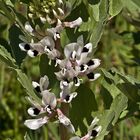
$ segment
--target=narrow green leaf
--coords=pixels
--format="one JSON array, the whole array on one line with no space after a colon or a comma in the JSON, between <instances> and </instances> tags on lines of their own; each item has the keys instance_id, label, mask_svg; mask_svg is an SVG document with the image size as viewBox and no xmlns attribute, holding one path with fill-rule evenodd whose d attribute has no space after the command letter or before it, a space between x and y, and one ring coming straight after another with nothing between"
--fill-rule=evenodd
<instances>
[{"instance_id":1,"label":"narrow green leaf","mask_svg":"<svg viewBox=\"0 0 140 140\"><path fill-rule=\"evenodd\" d=\"M12 58L10 54L4 47L0 45L0 57L1 61L2 61L10 67L13 68L17 68L17 65L14 63L16 63L14 59Z\"/></svg>"},{"instance_id":2,"label":"narrow green leaf","mask_svg":"<svg viewBox=\"0 0 140 140\"><path fill-rule=\"evenodd\" d=\"M17 78L18 80L25 89L26 90L28 95L33 98L36 102L41 103L41 99L36 95L33 89L33 87L30 80L28 78L21 70L17 69L14 70L17 72Z\"/></svg>"},{"instance_id":3,"label":"narrow green leaf","mask_svg":"<svg viewBox=\"0 0 140 140\"><path fill-rule=\"evenodd\" d=\"M0 9L2 9L2 10L6 16L4 17L7 17L13 24L15 21L15 19L13 15L12 15L10 10L9 10L7 5L2 1L0 1Z\"/></svg>"}]
</instances>

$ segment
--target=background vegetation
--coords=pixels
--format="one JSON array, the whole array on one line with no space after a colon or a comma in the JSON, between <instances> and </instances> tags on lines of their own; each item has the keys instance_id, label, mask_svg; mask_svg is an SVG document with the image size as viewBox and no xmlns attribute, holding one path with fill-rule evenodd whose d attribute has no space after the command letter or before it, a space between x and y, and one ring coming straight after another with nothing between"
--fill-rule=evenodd
<instances>
[{"instance_id":1,"label":"background vegetation","mask_svg":"<svg viewBox=\"0 0 140 140\"><path fill-rule=\"evenodd\" d=\"M80 94L76 101L71 103L73 107L70 112L72 121L77 128L81 128L81 132L76 133L85 134L85 127L81 124L86 116L82 116L81 121L76 122L75 117L80 118L76 112L75 105L83 109L82 104L83 100L88 93L85 92L90 91L93 95L94 100L90 105L87 97L88 107L84 110L90 110L92 104L91 115L93 116L99 113L107 114L103 116L105 121L109 120L107 126L110 127L109 134L104 138L107 140L140 140L140 112L139 108L140 102L140 33L140 4L139 0L122 0L111 0L109 7L104 7L107 1L103 0L88 1L84 0L75 1L77 0L69 0L74 6L71 15L66 18L69 19L74 19L75 17L81 16L84 22L77 31L66 29L61 36L63 46L69 42L76 41L76 37L82 32L86 40L90 40L94 45L98 44L94 54L95 58L100 58L101 62L100 71L102 74L101 78L91 84L87 83L84 88L84 95ZM0 63L0 140L22 140L27 131L32 140L54 140L59 139L57 125L55 124L48 124L36 131L28 130L22 123L29 117L26 111L29 105L25 99L26 92L17 80L17 73L11 69L9 69L5 63ZM29 79L36 80L40 79L40 69L39 64L41 59L39 57L32 59L27 56L25 59L22 59L27 55L19 50L18 45L21 41L18 36L22 34L21 30L15 26L12 16L4 10L5 6L3 5L4 1L0 1L0 45L4 46L16 61L16 63L27 75ZM20 21L24 21L25 19L22 12L26 12L26 8L21 6L18 0L11 0L15 10L16 15ZM115 121L116 114L114 115L108 115L108 113L112 113L111 110L122 113L120 117ZM90 21L88 20L89 14L92 14L94 20ZM113 119L115 125L113 128L109 124ZM3 60L4 56L0 54L0 58ZM117 110L117 106L122 109L121 111ZM104 9L108 9L106 14ZM24 1L22 2L28 3L28 1ZM64 39L68 36L68 40ZM123 103L127 101L127 105ZM88 30L89 34L86 34ZM73 37L73 33L76 35Z\"/></svg>"}]
</instances>

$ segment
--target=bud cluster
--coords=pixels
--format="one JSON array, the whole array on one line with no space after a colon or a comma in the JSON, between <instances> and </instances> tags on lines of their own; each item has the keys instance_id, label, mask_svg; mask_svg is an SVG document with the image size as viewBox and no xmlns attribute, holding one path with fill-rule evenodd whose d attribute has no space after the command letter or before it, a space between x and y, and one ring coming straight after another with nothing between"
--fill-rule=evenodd
<instances>
[{"instance_id":1,"label":"bud cluster","mask_svg":"<svg viewBox=\"0 0 140 140\"><path fill-rule=\"evenodd\" d=\"M43 23L48 22L50 24L52 24L58 21L56 20L58 19L62 20L70 13L71 9L70 4L67 2L64 3L62 0L44 0L42 1L40 0L36 2L30 2L29 10L29 14L28 15L31 19L34 18L40 18L40 19Z\"/></svg>"}]
</instances>

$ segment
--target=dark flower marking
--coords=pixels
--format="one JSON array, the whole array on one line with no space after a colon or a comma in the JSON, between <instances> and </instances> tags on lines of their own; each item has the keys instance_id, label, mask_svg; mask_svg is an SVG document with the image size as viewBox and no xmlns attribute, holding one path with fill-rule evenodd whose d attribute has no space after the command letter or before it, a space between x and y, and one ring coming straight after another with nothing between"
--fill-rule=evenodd
<instances>
[{"instance_id":1,"label":"dark flower marking","mask_svg":"<svg viewBox=\"0 0 140 140\"><path fill-rule=\"evenodd\" d=\"M89 60L87 64L89 66L91 66L95 64L93 60Z\"/></svg>"},{"instance_id":2,"label":"dark flower marking","mask_svg":"<svg viewBox=\"0 0 140 140\"><path fill-rule=\"evenodd\" d=\"M91 136L96 137L98 133L96 130L92 130L91 135Z\"/></svg>"},{"instance_id":3,"label":"dark flower marking","mask_svg":"<svg viewBox=\"0 0 140 140\"><path fill-rule=\"evenodd\" d=\"M95 77L94 78L94 73L91 73L87 74L87 77L90 79L94 79Z\"/></svg>"},{"instance_id":4,"label":"dark flower marking","mask_svg":"<svg viewBox=\"0 0 140 140\"><path fill-rule=\"evenodd\" d=\"M37 56L38 55L38 51L37 50L33 50L34 56Z\"/></svg>"},{"instance_id":5,"label":"dark flower marking","mask_svg":"<svg viewBox=\"0 0 140 140\"><path fill-rule=\"evenodd\" d=\"M38 115L40 112L40 110L36 108L33 109L35 115Z\"/></svg>"},{"instance_id":6,"label":"dark flower marking","mask_svg":"<svg viewBox=\"0 0 140 140\"><path fill-rule=\"evenodd\" d=\"M24 49L26 50L30 50L31 48L29 44L25 44Z\"/></svg>"},{"instance_id":7,"label":"dark flower marking","mask_svg":"<svg viewBox=\"0 0 140 140\"><path fill-rule=\"evenodd\" d=\"M82 51L83 52L88 52L90 50L88 48L84 47Z\"/></svg>"}]
</instances>

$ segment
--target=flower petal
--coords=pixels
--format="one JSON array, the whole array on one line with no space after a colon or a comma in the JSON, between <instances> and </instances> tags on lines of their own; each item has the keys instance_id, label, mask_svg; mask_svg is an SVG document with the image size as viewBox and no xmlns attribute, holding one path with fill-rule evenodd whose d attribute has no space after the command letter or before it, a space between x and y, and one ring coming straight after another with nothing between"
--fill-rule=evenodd
<instances>
[{"instance_id":1,"label":"flower petal","mask_svg":"<svg viewBox=\"0 0 140 140\"><path fill-rule=\"evenodd\" d=\"M32 26L28 23L30 22L26 22L25 25L25 30L26 30L30 33L34 32L33 31L33 29Z\"/></svg>"},{"instance_id":2,"label":"flower petal","mask_svg":"<svg viewBox=\"0 0 140 140\"><path fill-rule=\"evenodd\" d=\"M27 53L30 57L34 57L38 55L40 53L36 50L28 50Z\"/></svg>"},{"instance_id":3,"label":"flower petal","mask_svg":"<svg viewBox=\"0 0 140 140\"><path fill-rule=\"evenodd\" d=\"M90 81L93 81L99 78L101 75L100 73L95 73L95 74L91 72L92 73L88 73L87 76Z\"/></svg>"},{"instance_id":4,"label":"flower petal","mask_svg":"<svg viewBox=\"0 0 140 140\"><path fill-rule=\"evenodd\" d=\"M100 64L100 60L98 59L91 59L93 60L89 60L86 65L88 66L88 71L90 72L97 68Z\"/></svg>"},{"instance_id":5,"label":"flower petal","mask_svg":"<svg viewBox=\"0 0 140 140\"><path fill-rule=\"evenodd\" d=\"M90 134L90 139L94 138L98 136L102 129L102 127L100 126L98 126L88 132L89 136Z\"/></svg>"},{"instance_id":6,"label":"flower petal","mask_svg":"<svg viewBox=\"0 0 140 140\"><path fill-rule=\"evenodd\" d=\"M31 46L27 43L20 43L19 46L22 51L27 51L31 49Z\"/></svg>"},{"instance_id":7,"label":"flower petal","mask_svg":"<svg viewBox=\"0 0 140 140\"><path fill-rule=\"evenodd\" d=\"M75 129L70 120L70 119L65 116L60 109L57 109L58 118L61 124L62 123L71 133L75 133Z\"/></svg>"},{"instance_id":8,"label":"flower petal","mask_svg":"<svg viewBox=\"0 0 140 140\"><path fill-rule=\"evenodd\" d=\"M86 44L83 48L82 53L91 53L92 51L92 43L90 43Z\"/></svg>"},{"instance_id":9,"label":"flower petal","mask_svg":"<svg viewBox=\"0 0 140 140\"><path fill-rule=\"evenodd\" d=\"M80 26L82 23L82 18L80 17L75 20L71 22L64 22L65 27L67 27L74 28Z\"/></svg>"},{"instance_id":10,"label":"flower petal","mask_svg":"<svg viewBox=\"0 0 140 140\"><path fill-rule=\"evenodd\" d=\"M37 92L41 92L39 83L38 83L34 81L32 81L32 85Z\"/></svg>"},{"instance_id":11,"label":"flower petal","mask_svg":"<svg viewBox=\"0 0 140 140\"><path fill-rule=\"evenodd\" d=\"M35 130L39 128L46 123L47 123L48 119L47 117L43 117L45 118L34 119L30 119L25 121L24 124L25 125L29 128L33 130Z\"/></svg>"},{"instance_id":12,"label":"flower petal","mask_svg":"<svg viewBox=\"0 0 140 140\"><path fill-rule=\"evenodd\" d=\"M70 125L71 123L70 119L65 116L60 109L57 109L58 118L60 122L61 123L66 126Z\"/></svg>"},{"instance_id":13,"label":"flower petal","mask_svg":"<svg viewBox=\"0 0 140 140\"><path fill-rule=\"evenodd\" d=\"M40 109L34 107L30 107L27 111L29 115L34 117L35 116L39 115L41 111L42 110L38 110Z\"/></svg>"},{"instance_id":14,"label":"flower petal","mask_svg":"<svg viewBox=\"0 0 140 140\"><path fill-rule=\"evenodd\" d=\"M69 103L73 100L72 99L76 97L77 96L77 92L73 92L73 93L65 95L64 100L63 98L64 102Z\"/></svg>"},{"instance_id":15,"label":"flower petal","mask_svg":"<svg viewBox=\"0 0 140 140\"><path fill-rule=\"evenodd\" d=\"M46 46L50 48L52 50L55 46L55 44L53 38L49 36L47 36L43 38L40 42L44 47Z\"/></svg>"},{"instance_id":16,"label":"flower petal","mask_svg":"<svg viewBox=\"0 0 140 140\"><path fill-rule=\"evenodd\" d=\"M43 77L41 77L39 83L40 83L40 87L41 91L47 90L49 84L49 80L47 76L46 75Z\"/></svg>"},{"instance_id":17,"label":"flower petal","mask_svg":"<svg viewBox=\"0 0 140 140\"><path fill-rule=\"evenodd\" d=\"M43 104L47 106L48 105L50 105L51 109L54 109L56 106L57 101L56 98L55 94L50 92L47 90L41 92L42 94L42 100Z\"/></svg>"},{"instance_id":18,"label":"flower petal","mask_svg":"<svg viewBox=\"0 0 140 140\"><path fill-rule=\"evenodd\" d=\"M72 51L77 51L79 47L79 44L77 43L71 43L67 45L66 45L64 49L64 53L67 59L68 58L69 59L70 58L72 53L74 52Z\"/></svg>"}]
</instances>

